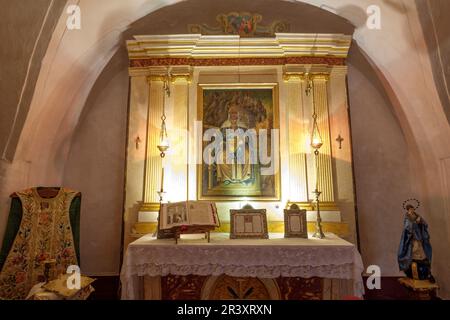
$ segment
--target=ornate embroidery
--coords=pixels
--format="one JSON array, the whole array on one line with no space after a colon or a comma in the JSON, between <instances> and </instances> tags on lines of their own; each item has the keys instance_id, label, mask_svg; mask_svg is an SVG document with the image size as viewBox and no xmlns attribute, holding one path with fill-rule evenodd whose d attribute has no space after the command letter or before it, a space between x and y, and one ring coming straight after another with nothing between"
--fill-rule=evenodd
<instances>
[{"instance_id":1,"label":"ornate embroidery","mask_svg":"<svg viewBox=\"0 0 450 320\"><path fill-rule=\"evenodd\" d=\"M7 299L25 299L32 286L41 281L44 271L44 261L51 259L56 259L56 274L65 273L68 265L78 265L69 215L69 209L73 199L77 195L75 191L62 188L56 197L51 199L42 199L35 188L17 193L22 203L23 213L20 227L0 275L0 298Z\"/></svg>"}]
</instances>

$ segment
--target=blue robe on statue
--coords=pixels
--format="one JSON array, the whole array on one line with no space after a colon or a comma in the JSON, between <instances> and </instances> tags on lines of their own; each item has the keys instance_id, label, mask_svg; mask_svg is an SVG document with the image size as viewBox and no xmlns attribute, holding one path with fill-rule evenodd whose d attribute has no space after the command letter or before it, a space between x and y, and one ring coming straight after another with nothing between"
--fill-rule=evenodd
<instances>
[{"instance_id":1,"label":"blue robe on statue","mask_svg":"<svg viewBox=\"0 0 450 320\"><path fill-rule=\"evenodd\" d=\"M418 266L420 278L426 278L431 275L432 248L430 242L430 237L428 231L428 226L424 219L420 217L420 222L418 223L406 216L404 220L404 225L398 252L398 262L400 270L405 272L411 278L411 265L413 261L413 239L417 240L421 242L426 259L418 262Z\"/></svg>"}]
</instances>

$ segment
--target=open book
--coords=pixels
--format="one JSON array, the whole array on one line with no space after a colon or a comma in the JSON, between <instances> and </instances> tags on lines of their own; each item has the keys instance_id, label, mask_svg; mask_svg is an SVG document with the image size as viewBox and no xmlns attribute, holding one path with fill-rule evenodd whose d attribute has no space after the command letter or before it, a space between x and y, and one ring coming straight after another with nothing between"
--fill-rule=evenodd
<instances>
[{"instance_id":1,"label":"open book","mask_svg":"<svg viewBox=\"0 0 450 320\"><path fill-rule=\"evenodd\" d=\"M220 225L216 206L214 202L200 201L186 201L184 202L163 204L161 208L160 225L160 230L165 230L180 226L210 226L219 227Z\"/></svg>"}]
</instances>

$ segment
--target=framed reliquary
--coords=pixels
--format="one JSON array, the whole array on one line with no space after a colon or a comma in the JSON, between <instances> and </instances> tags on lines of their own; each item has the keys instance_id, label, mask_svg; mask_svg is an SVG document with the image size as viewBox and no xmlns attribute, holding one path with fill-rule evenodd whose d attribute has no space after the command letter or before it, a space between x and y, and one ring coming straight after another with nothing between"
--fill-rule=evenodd
<instances>
[{"instance_id":1,"label":"framed reliquary","mask_svg":"<svg viewBox=\"0 0 450 320\"><path fill-rule=\"evenodd\" d=\"M249 208L245 208L238 210L230 210L230 239L268 239L267 214L265 209L260 209L260 210Z\"/></svg>"},{"instance_id":2,"label":"framed reliquary","mask_svg":"<svg viewBox=\"0 0 450 320\"><path fill-rule=\"evenodd\" d=\"M295 203L288 209L284 209L285 231L285 238L303 238L308 239L307 224L307 210L301 210Z\"/></svg>"}]
</instances>

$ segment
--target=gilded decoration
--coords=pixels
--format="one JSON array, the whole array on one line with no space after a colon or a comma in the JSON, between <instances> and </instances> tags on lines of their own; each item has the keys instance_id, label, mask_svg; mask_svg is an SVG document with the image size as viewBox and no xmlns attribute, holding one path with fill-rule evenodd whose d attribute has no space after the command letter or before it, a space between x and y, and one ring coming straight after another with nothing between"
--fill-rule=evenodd
<instances>
[{"instance_id":1,"label":"gilded decoration","mask_svg":"<svg viewBox=\"0 0 450 320\"><path fill-rule=\"evenodd\" d=\"M174 66L180 65L197 66L228 66L245 65L249 66L270 65L302 64L307 65L317 64L322 65L345 66L345 58L329 57L309 57L306 56L302 57L290 57L268 58L204 58L206 59L198 58L146 58L130 59L130 68L143 68L159 66L165 66L169 65Z\"/></svg>"},{"instance_id":2,"label":"gilded decoration","mask_svg":"<svg viewBox=\"0 0 450 320\"><path fill-rule=\"evenodd\" d=\"M208 276L191 275L185 276L169 275L161 278L161 282L162 300L200 300L201 296L202 288Z\"/></svg>"},{"instance_id":3,"label":"gilded decoration","mask_svg":"<svg viewBox=\"0 0 450 320\"><path fill-rule=\"evenodd\" d=\"M206 24L192 24L188 25L189 32L194 34L213 35L239 35L243 37L267 37L274 36L275 33L280 32L290 32L290 25L286 22L277 20L267 25L261 24L263 16L259 14L254 14L247 12L231 12L227 14L219 14L216 18L218 25L214 26L210 26Z\"/></svg>"},{"instance_id":4,"label":"gilded decoration","mask_svg":"<svg viewBox=\"0 0 450 320\"><path fill-rule=\"evenodd\" d=\"M307 279L305 278L286 278L282 277L277 279L277 283L280 289L281 295L281 300L323 300L323 294L324 282L322 278L315 277Z\"/></svg>"},{"instance_id":5,"label":"gilded decoration","mask_svg":"<svg viewBox=\"0 0 450 320\"><path fill-rule=\"evenodd\" d=\"M313 277L308 279L304 278L286 278L282 277L275 279L266 279L239 277L233 277L226 275L222 275L214 277L194 275L182 276L169 275L161 278L161 296L162 300L199 300L203 299L212 300L271 300L275 299L286 300L323 300L324 282L322 278Z\"/></svg>"},{"instance_id":6,"label":"gilded decoration","mask_svg":"<svg viewBox=\"0 0 450 320\"><path fill-rule=\"evenodd\" d=\"M270 294L268 289L260 279L256 278L243 278L231 277L226 275L222 275L217 279L213 289L210 295L210 300L270 300Z\"/></svg>"}]
</instances>

